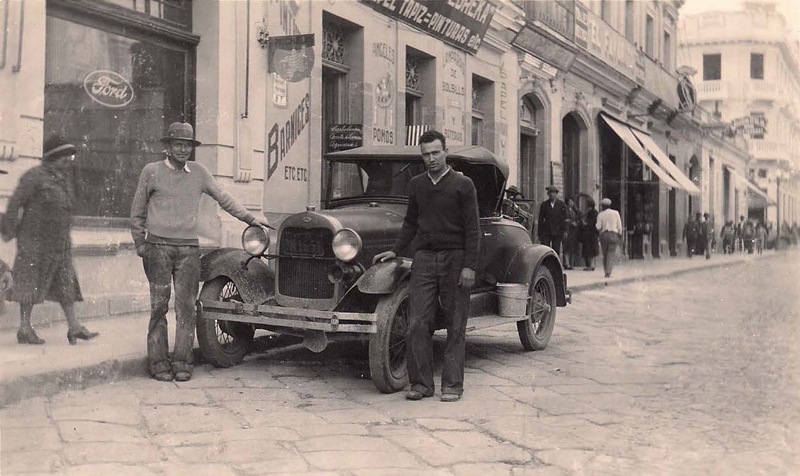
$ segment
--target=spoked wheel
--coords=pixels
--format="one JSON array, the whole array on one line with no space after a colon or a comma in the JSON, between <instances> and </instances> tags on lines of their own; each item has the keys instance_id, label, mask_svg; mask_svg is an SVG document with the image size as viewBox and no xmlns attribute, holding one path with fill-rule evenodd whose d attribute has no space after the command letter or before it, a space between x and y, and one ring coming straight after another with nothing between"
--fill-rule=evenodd
<instances>
[{"instance_id":1,"label":"spoked wheel","mask_svg":"<svg viewBox=\"0 0 800 476\"><path fill-rule=\"evenodd\" d=\"M371 334L369 344L369 365L372 380L378 390L385 393L392 393L402 390L408 383L406 352L406 335L409 315L408 282L406 281L399 286L394 293L381 299L377 308L377 333Z\"/></svg>"},{"instance_id":2,"label":"spoked wheel","mask_svg":"<svg viewBox=\"0 0 800 476\"><path fill-rule=\"evenodd\" d=\"M517 322L519 337L524 348L529 351L542 350L547 347L554 327L556 312L555 284L551 273L545 266L541 266L536 272L529 288L529 297L526 314L529 318Z\"/></svg>"},{"instance_id":3,"label":"spoked wheel","mask_svg":"<svg viewBox=\"0 0 800 476\"><path fill-rule=\"evenodd\" d=\"M240 363L251 347L255 330L253 326L245 323L198 318L196 326L199 345L200 350L205 360L219 367L229 367ZM202 301L243 302L235 283L225 276L221 276L205 283L198 298Z\"/></svg>"}]
</instances>

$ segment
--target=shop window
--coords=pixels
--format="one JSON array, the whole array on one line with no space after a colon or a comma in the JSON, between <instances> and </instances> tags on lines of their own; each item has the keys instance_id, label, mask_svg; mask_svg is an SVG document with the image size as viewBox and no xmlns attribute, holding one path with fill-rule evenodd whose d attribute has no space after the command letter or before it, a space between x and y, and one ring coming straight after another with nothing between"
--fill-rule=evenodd
<instances>
[{"instance_id":1,"label":"shop window","mask_svg":"<svg viewBox=\"0 0 800 476\"><path fill-rule=\"evenodd\" d=\"M191 29L191 0L100 0L104 3L115 5L150 17L158 19L182 28Z\"/></svg>"},{"instance_id":2,"label":"shop window","mask_svg":"<svg viewBox=\"0 0 800 476\"><path fill-rule=\"evenodd\" d=\"M721 54L703 54L703 81L721 80Z\"/></svg>"},{"instance_id":3,"label":"shop window","mask_svg":"<svg viewBox=\"0 0 800 476\"><path fill-rule=\"evenodd\" d=\"M471 95L472 103L472 118L471 145L480 145L492 149L493 140L487 133L486 129L488 124L492 122L493 118L494 101L493 92L494 83L487 79L473 74L472 81Z\"/></svg>"},{"instance_id":4,"label":"shop window","mask_svg":"<svg viewBox=\"0 0 800 476\"><path fill-rule=\"evenodd\" d=\"M760 53L751 53L750 58L750 78L755 79L764 80L764 55Z\"/></svg>"},{"instance_id":5,"label":"shop window","mask_svg":"<svg viewBox=\"0 0 800 476\"><path fill-rule=\"evenodd\" d=\"M76 195L75 214L84 217L102 217L102 223L127 226L131 203L142 168L145 164L164 159L164 147L160 140L169 123L176 121L193 122L193 94L189 89L193 72L193 48L151 34L146 39L131 35L124 25L83 19L79 24L68 14L56 16L49 12L46 22L44 110L44 134L58 133L80 147L73 169L74 188Z\"/></svg>"}]
</instances>

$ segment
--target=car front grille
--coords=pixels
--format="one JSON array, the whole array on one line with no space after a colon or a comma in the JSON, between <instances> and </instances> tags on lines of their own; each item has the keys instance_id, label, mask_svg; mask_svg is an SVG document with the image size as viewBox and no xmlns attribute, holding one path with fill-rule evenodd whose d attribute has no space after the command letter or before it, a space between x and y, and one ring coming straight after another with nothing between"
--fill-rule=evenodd
<instances>
[{"instance_id":1,"label":"car front grille","mask_svg":"<svg viewBox=\"0 0 800 476\"><path fill-rule=\"evenodd\" d=\"M307 229L297 228L287 228L281 233L278 278L278 293L284 296L309 299L330 299L334 297L335 291L335 285L328 280L328 273L334 262L334 257L331 246L333 237L331 230L320 228Z\"/></svg>"}]
</instances>

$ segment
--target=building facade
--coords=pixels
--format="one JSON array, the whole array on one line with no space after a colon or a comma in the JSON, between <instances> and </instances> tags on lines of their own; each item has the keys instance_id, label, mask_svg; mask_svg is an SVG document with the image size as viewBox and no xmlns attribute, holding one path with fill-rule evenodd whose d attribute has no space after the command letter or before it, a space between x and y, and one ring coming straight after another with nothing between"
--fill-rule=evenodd
<instances>
[{"instance_id":1,"label":"building facade","mask_svg":"<svg viewBox=\"0 0 800 476\"><path fill-rule=\"evenodd\" d=\"M7 92L0 99L0 166L10 173L0 177L0 206L3 210L22 173L39 163L44 136L58 132L79 147L73 176L77 197L73 242L76 267L86 300L77 311L86 318L149 309L147 281L132 246L128 224L130 204L142 166L164 158L162 134L173 120L193 123L200 145L194 155L250 212L264 214L274 223L309 206L320 206L325 194L354 184L323 167L323 154L346 146L416 144L422 131L433 128L443 131L451 144L481 144L504 158L517 157L519 57L510 42L522 27L522 10L511 1L451 1L425 5L414 1L284 0L200 1L170 0L9 0L0 4L8 26L3 37L0 79ZM203 199L199 226L202 246L240 246L241 223L221 211L211 199ZM11 264L15 251L14 242L0 244L1 257ZM45 322L54 314L48 306L37 306L34 318ZM1 326L15 326L17 310L13 308L0 318Z\"/></svg>"},{"instance_id":2,"label":"building facade","mask_svg":"<svg viewBox=\"0 0 800 476\"><path fill-rule=\"evenodd\" d=\"M699 104L721 123L721 133L748 141L751 158L744 176L736 178L746 186L746 206L738 213L773 225L775 230L799 220L797 170L800 163L800 112L798 101L800 90L799 47L785 19L776 10L774 4L745 3L743 10L731 12L709 12L682 18L680 26L680 55L698 71L697 91Z\"/></svg>"}]
</instances>

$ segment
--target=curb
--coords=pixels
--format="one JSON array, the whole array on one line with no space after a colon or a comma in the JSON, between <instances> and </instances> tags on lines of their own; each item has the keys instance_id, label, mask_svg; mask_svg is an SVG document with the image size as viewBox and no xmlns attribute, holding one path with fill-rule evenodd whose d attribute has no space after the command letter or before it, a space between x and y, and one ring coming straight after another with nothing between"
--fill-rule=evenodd
<instances>
[{"instance_id":1,"label":"curb","mask_svg":"<svg viewBox=\"0 0 800 476\"><path fill-rule=\"evenodd\" d=\"M730 266L737 266L754 260L740 259L735 261L710 263L705 266L701 266L692 268L678 269L666 272L643 275L616 279L609 281L604 281L568 287L573 293L601 289L611 286L615 286L670 278L672 277ZM768 256L762 256L756 260L769 259L780 256L777 252Z\"/></svg>"},{"instance_id":2,"label":"curb","mask_svg":"<svg viewBox=\"0 0 800 476\"><path fill-rule=\"evenodd\" d=\"M134 377L144 377L148 376L147 369L146 356L140 355L127 358L107 360L99 363L70 369L66 369L19 377L5 382L0 382L0 409L25 399L35 397L48 397L65 390L84 388L91 385L97 385ZM658 280L728 266L737 266L753 260L740 259L732 262L718 262L693 268L679 269L666 272L617 279L570 287L573 293L601 289L611 286L619 286L633 283ZM293 342L281 342L273 342L274 347L286 348L299 345ZM194 348L195 365L203 365L204 361L198 349ZM785 255L782 253L767 255L756 259L768 259Z\"/></svg>"}]
</instances>

